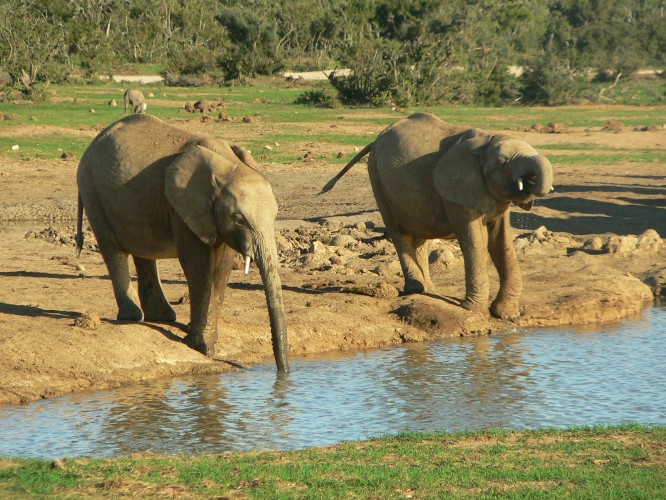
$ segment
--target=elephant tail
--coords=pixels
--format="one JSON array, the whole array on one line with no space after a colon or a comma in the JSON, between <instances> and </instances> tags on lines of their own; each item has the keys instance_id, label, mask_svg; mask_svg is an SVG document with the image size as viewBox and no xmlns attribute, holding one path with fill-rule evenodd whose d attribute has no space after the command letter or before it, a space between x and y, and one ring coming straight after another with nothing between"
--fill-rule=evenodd
<instances>
[{"instance_id":1,"label":"elephant tail","mask_svg":"<svg viewBox=\"0 0 666 500\"><path fill-rule=\"evenodd\" d=\"M338 174L329 181L327 183L319 194L323 194L331 190L340 178L346 174L356 163L370 151L374 143L374 140L373 142L364 147Z\"/></svg>"},{"instance_id":2,"label":"elephant tail","mask_svg":"<svg viewBox=\"0 0 666 500\"><path fill-rule=\"evenodd\" d=\"M82 250L84 241L83 224L83 202L81 197L79 193L78 198L77 221L77 226L75 239L76 245L77 256L79 256Z\"/></svg>"}]
</instances>

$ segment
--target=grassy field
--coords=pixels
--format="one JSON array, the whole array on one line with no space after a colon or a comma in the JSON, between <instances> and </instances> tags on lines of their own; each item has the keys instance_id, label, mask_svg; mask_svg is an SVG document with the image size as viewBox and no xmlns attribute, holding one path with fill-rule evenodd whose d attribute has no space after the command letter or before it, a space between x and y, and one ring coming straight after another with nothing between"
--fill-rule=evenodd
<instances>
[{"instance_id":1,"label":"grassy field","mask_svg":"<svg viewBox=\"0 0 666 500\"><path fill-rule=\"evenodd\" d=\"M281 78L266 78L244 87L213 87L179 88L165 87L159 84L138 86L146 95L153 94L148 100L150 114L170 120L185 120L199 117L182 111L186 101L194 102L199 99L225 102L228 106L224 110L233 120L223 126L240 129L244 127L242 117L254 117L268 128L258 137L250 136L244 145L251 149L277 143L285 147L262 151L264 161L285 163L297 160L288 146L307 141L340 146L365 146L373 136L349 132L350 125L374 125L378 130L411 112L428 110L453 123L493 130L520 130L535 124L546 125L553 121L572 127L599 129L609 120L620 120L626 127L655 125L664 125L666 106L615 106L513 107L493 108L440 106L399 110L388 108L345 108L327 109L294 104L294 100L307 89L317 88L288 86ZM58 158L65 151L79 158L91 140L83 131L98 130L124 116L122 97L127 84L102 82L93 85L52 85L50 101L41 103L0 103L0 112L16 116L9 120L0 120L0 129L17 125L32 125L36 128L30 135L14 137L10 134L0 134L0 155ZM622 160L631 161L666 161L666 151L659 149L647 151L605 149L597 150L595 145L560 144L556 148L567 153L554 158L567 163ZM349 159L332 157L330 162L343 163ZM119 106L112 107L107 104L113 98ZM11 150L14 145L21 146L17 152ZM658 80L653 86L664 86ZM343 122L346 127L336 127Z\"/></svg>"},{"instance_id":2,"label":"grassy field","mask_svg":"<svg viewBox=\"0 0 666 500\"><path fill-rule=\"evenodd\" d=\"M101 459L32 460L0 459L0 498L88 497L109 496L201 498L473 498L663 498L666 494L666 427L648 427L628 425L620 427L517 432L499 431L432 435L408 434L362 442L351 442L325 448L283 452L261 452L195 456L162 456L146 454L136 456Z\"/></svg>"}]
</instances>

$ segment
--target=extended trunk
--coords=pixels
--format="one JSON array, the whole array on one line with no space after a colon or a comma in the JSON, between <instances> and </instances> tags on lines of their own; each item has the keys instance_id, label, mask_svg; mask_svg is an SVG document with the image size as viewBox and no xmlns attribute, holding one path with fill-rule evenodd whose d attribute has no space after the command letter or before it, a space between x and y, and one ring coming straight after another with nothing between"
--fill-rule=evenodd
<instances>
[{"instance_id":1,"label":"extended trunk","mask_svg":"<svg viewBox=\"0 0 666 500\"><path fill-rule=\"evenodd\" d=\"M287 331L282 294L281 281L277 267L278 261L277 252L273 238L268 238L255 234L255 241L256 245L255 260L260 271L265 290L267 305L271 327L273 350L278 371L288 371L288 348Z\"/></svg>"}]
</instances>

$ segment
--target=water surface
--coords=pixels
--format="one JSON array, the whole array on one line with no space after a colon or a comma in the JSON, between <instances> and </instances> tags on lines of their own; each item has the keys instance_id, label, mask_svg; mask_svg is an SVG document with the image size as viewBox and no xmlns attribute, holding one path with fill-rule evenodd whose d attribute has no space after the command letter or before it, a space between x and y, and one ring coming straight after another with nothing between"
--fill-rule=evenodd
<instances>
[{"instance_id":1,"label":"water surface","mask_svg":"<svg viewBox=\"0 0 666 500\"><path fill-rule=\"evenodd\" d=\"M276 374L273 362L241 372L148 382L109 391L89 392L40 401L24 406L0 408L0 456L46 457L107 456L148 450L168 454L303 448L408 431L457 431L490 428L519 429L632 422L666 425L666 308L651 308L639 318L615 324L573 329L516 330L486 337L404 345L379 350L293 359L290 374Z\"/></svg>"}]
</instances>

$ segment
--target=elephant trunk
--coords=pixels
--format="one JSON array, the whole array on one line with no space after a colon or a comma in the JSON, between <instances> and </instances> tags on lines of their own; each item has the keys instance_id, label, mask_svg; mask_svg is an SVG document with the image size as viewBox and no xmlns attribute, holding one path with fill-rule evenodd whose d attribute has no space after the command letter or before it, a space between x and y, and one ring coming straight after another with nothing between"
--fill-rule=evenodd
<instances>
[{"instance_id":1,"label":"elephant trunk","mask_svg":"<svg viewBox=\"0 0 666 500\"><path fill-rule=\"evenodd\" d=\"M260 272L264 285L271 328L273 350L278 371L289 372L288 361L288 348L287 331L282 292L281 282L277 267L278 259L274 238L261 235L255 233L255 260Z\"/></svg>"},{"instance_id":2,"label":"elephant trunk","mask_svg":"<svg viewBox=\"0 0 666 500\"><path fill-rule=\"evenodd\" d=\"M543 156L537 156L535 157L529 157L530 161L526 165L518 174L518 178L525 182L531 194L536 197L544 197L552 190L553 176L552 166L549 160Z\"/></svg>"}]
</instances>

